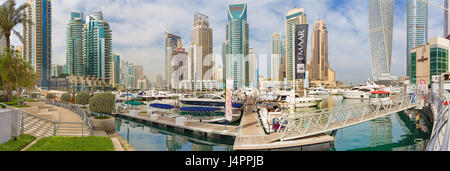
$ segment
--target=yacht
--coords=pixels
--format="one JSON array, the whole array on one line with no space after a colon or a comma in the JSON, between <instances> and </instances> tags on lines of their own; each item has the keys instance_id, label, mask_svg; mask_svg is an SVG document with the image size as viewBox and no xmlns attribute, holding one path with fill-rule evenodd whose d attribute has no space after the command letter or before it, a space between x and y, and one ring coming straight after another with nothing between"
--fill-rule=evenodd
<instances>
[{"instance_id":1,"label":"yacht","mask_svg":"<svg viewBox=\"0 0 450 171\"><path fill-rule=\"evenodd\" d=\"M313 107L318 105L324 98L322 97L301 97L297 95L295 95L295 107L298 108ZM291 101L291 92L283 91L281 92L279 92L276 100L273 101L276 102L280 102L282 103L284 108L288 108Z\"/></svg>"},{"instance_id":2,"label":"yacht","mask_svg":"<svg viewBox=\"0 0 450 171\"><path fill-rule=\"evenodd\" d=\"M392 93L387 91L377 90L379 91L372 91L370 97L370 102L373 104L379 104L380 102L384 105L394 105L390 97Z\"/></svg>"},{"instance_id":3,"label":"yacht","mask_svg":"<svg viewBox=\"0 0 450 171\"><path fill-rule=\"evenodd\" d=\"M345 99L362 99L366 100L370 98L371 92L372 91L378 90L382 87L372 82L370 80L366 82L366 85L362 85L352 88L353 89L343 91L342 94Z\"/></svg>"},{"instance_id":4,"label":"yacht","mask_svg":"<svg viewBox=\"0 0 450 171\"><path fill-rule=\"evenodd\" d=\"M201 106L207 106L220 107L224 107L225 105L225 98L221 96L212 94L205 94L197 97L189 98L182 97L178 100L182 103L186 105ZM237 103L233 103L233 106L242 106L242 103L240 102L235 102Z\"/></svg>"},{"instance_id":5,"label":"yacht","mask_svg":"<svg viewBox=\"0 0 450 171\"><path fill-rule=\"evenodd\" d=\"M308 92L309 95L320 95L318 96L323 95L329 95L330 93L330 91L329 90L324 88L321 86L319 87L317 87L313 89L314 90Z\"/></svg>"}]
</instances>

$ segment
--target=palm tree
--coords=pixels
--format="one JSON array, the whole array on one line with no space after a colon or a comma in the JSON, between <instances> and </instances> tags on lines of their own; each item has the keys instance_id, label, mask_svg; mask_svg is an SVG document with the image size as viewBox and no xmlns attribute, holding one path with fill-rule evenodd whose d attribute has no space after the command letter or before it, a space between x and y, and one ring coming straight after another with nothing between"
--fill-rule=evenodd
<instances>
[{"instance_id":1,"label":"palm tree","mask_svg":"<svg viewBox=\"0 0 450 171\"><path fill-rule=\"evenodd\" d=\"M26 17L24 16L24 12L28 5L26 3L16 8L16 4L15 0L8 0L1 5L0 6L0 36L4 36L6 41L6 49L5 53L6 58L12 58L14 52L11 52L11 42L10 38L12 33L16 35L23 42L22 35L13 28L19 24L31 24L31 21L27 21ZM3 84L4 88L7 92L8 100L11 101L12 99L12 94L13 84L7 80L6 81L4 75L1 81L4 83L9 82L8 84Z\"/></svg>"},{"instance_id":2,"label":"palm tree","mask_svg":"<svg viewBox=\"0 0 450 171\"><path fill-rule=\"evenodd\" d=\"M22 42L22 37L20 33L15 30L13 28L19 24L29 23L31 21L27 21L26 17L24 17L24 12L25 10L28 6L28 4L26 3L16 8L16 4L15 0L7 0L7 1L3 3L0 7L0 33L5 37L6 43L6 51L9 52L11 47L10 40L11 34L14 33Z\"/></svg>"}]
</instances>

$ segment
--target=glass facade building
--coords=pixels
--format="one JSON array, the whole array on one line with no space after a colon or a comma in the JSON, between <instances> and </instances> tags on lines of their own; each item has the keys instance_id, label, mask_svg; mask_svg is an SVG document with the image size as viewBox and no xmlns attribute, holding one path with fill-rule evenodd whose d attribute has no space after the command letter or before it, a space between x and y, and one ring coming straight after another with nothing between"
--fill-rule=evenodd
<instances>
[{"instance_id":1,"label":"glass facade building","mask_svg":"<svg viewBox=\"0 0 450 171\"><path fill-rule=\"evenodd\" d=\"M411 60L412 62L410 50L413 48L424 45L428 39L428 0L407 0L407 76L411 78L411 73L412 71Z\"/></svg>"},{"instance_id":2,"label":"glass facade building","mask_svg":"<svg viewBox=\"0 0 450 171\"><path fill-rule=\"evenodd\" d=\"M448 57L449 44L450 42L449 40L441 37L435 37L428 40L428 43L422 46L416 47L411 50L411 83L415 84L421 82L422 80L429 84L432 76L439 75L443 73L448 71L449 58Z\"/></svg>"},{"instance_id":3,"label":"glass facade building","mask_svg":"<svg viewBox=\"0 0 450 171\"><path fill-rule=\"evenodd\" d=\"M228 12L228 22L226 28L226 41L227 53L226 60L229 61L226 65L227 77L225 78L233 78L235 88L241 88L249 86L249 62L248 58L249 52L249 26L247 20L247 4L229 4L227 12Z\"/></svg>"},{"instance_id":4,"label":"glass facade building","mask_svg":"<svg viewBox=\"0 0 450 171\"><path fill-rule=\"evenodd\" d=\"M112 78L112 35L109 23L103 19L103 16L101 12L96 12L86 17L86 23L83 28L82 34L83 34L83 60L84 76L93 76L103 80L108 83Z\"/></svg>"},{"instance_id":5,"label":"glass facade building","mask_svg":"<svg viewBox=\"0 0 450 171\"><path fill-rule=\"evenodd\" d=\"M67 72L69 75L73 75L82 76L84 71L82 63L83 51L83 35L82 33L84 25L84 18L83 13L77 12L71 12L71 18L66 28L66 58Z\"/></svg>"},{"instance_id":6,"label":"glass facade building","mask_svg":"<svg viewBox=\"0 0 450 171\"><path fill-rule=\"evenodd\" d=\"M286 65L286 76L288 80L288 81L292 81L294 76L293 74L294 72L294 64L295 60L294 53L295 42L294 38L295 26L301 24L307 24L307 17L305 13L303 7L302 9L294 8L289 11L286 17L286 60L284 61Z\"/></svg>"},{"instance_id":7,"label":"glass facade building","mask_svg":"<svg viewBox=\"0 0 450 171\"><path fill-rule=\"evenodd\" d=\"M369 21L370 35L371 53L371 57L372 79L377 82L381 76L390 75L391 67L392 46L393 36L393 12L394 4L393 0L369 0Z\"/></svg>"}]
</instances>

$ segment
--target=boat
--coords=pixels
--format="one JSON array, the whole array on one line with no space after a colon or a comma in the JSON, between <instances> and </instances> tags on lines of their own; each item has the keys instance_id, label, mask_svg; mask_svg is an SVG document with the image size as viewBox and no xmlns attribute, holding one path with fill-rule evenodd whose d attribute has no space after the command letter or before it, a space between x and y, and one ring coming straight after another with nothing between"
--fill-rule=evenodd
<instances>
[{"instance_id":1,"label":"boat","mask_svg":"<svg viewBox=\"0 0 450 171\"><path fill-rule=\"evenodd\" d=\"M321 97L301 97L297 95L295 95L295 107L298 108L302 108L318 106L318 104L325 98ZM270 102L278 102L283 104L282 107L285 108L289 108L289 105L291 101L291 92L285 91L281 91L277 93L277 99L272 101L267 101Z\"/></svg>"},{"instance_id":2,"label":"boat","mask_svg":"<svg viewBox=\"0 0 450 171\"><path fill-rule=\"evenodd\" d=\"M395 105L392 103L391 96L391 92L380 90L376 90L378 91L372 91L370 97L369 96L371 104L378 104L382 103L384 105Z\"/></svg>"},{"instance_id":3,"label":"boat","mask_svg":"<svg viewBox=\"0 0 450 171\"><path fill-rule=\"evenodd\" d=\"M375 91L380 89L382 87L370 81L370 80L366 82L366 85L362 85L352 88L353 89L343 91L342 94L345 99L360 99L367 100L370 98L371 92L371 91Z\"/></svg>"},{"instance_id":4,"label":"boat","mask_svg":"<svg viewBox=\"0 0 450 171\"><path fill-rule=\"evenodd\" d=\"M342 95L343 90L341 89L334 89L332 90L331 90L330 94L333 95Z\"/></svg>"},{"instance_id":5,"label":"boat","mask_svg":"<svg viewBox=\"0 0 450 171\"><path fill-rule=\"evenodd\" d=\"M179 99L180 103L187 105L196 106L205 106L220 107L224 107L225 105L225 99L224 97L213 94L206 94L195 97L189 98L182 97ZM239 102L234 102L233 105L234 106L239 108L242 107L242 102L241 102L237 101Z\"/></svg>"},{"instance_id":6,"label":"boat","mask_svg":"<svg viewBox=\"0 0 450 171\"><path fill-rule=\"evenodd\" d=\"M308 95L312 95L323 96L328 95L330 94L330 90L326 89L321 86L319 87L314 88L308 92Z\"/></svg>"}]
</instances>

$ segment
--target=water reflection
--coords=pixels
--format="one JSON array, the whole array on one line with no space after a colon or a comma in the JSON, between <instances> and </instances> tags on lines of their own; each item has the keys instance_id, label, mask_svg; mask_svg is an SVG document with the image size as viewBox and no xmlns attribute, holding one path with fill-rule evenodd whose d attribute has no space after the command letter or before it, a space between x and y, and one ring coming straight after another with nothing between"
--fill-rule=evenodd
<instances>
[{"instance_id":1,"label":"water reflection","mask_svg":"<svg viewBox=\"0 0 450 171\"><path fill-rule=\"evenodd\" d=\"M149 125L139 123L120 118L116 118L116 129L118 133L132 145L135 150L140 151L231 151L234 139L230 138L226 138L219 140L215 140L193 136L192 133L184 133L178 132L172 129L167 129L156 127Z\"/></svg>"}]
</instances>

